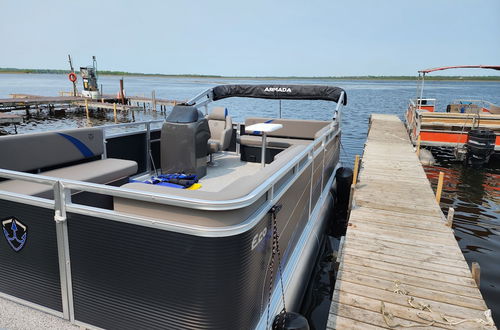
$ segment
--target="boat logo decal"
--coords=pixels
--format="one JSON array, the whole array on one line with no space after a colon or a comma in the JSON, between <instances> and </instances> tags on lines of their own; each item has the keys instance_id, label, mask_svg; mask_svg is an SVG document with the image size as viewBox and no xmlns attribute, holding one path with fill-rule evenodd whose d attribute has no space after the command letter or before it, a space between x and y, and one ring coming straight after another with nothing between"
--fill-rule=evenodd
<instances>
[{"instance_id":1,"label":"boat logo decal","mask_svg":"<svg viewBox=\"0 0 500 330\"><path fill-rule=\"evenodd\" d=\"M271 236L271 231L266 227L264 227L262 231L260 233L256 233L254 237L253 238L251 246L251 250L253 250L257 247L259 247L258 251L259 250L263 252L264 250L265 252L265 245L268 240Z\"/></svg>"},{"instance_id":2,"label":"boat logo decal","mask_svg":"<svg viewBox=\"0 0 500 330\"><path fill-rule=\"evenodd\" d=\"M15 252L19 252L25 245L27 238L27 233L28 227L15 217L10 217L2 220L1 222L4 235L9 245Z\"/></svg>"},{"instance_id":3,"label":"boat logo decal","mask_svg":"<svg viewBox=\"0 0 500 330\"><path fill-rule=\"evenodd\" d=\"M287 87L266 87L264 90L264 92L275 92L290 93L292 92L291 88Z\"/></svg>"}]
</instances>

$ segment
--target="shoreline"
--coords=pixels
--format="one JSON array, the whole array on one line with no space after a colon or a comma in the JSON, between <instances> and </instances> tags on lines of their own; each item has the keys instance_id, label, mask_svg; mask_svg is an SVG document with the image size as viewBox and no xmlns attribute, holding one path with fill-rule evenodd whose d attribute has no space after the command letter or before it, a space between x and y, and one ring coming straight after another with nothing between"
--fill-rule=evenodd
<instances>
[{"instance_id":1,"label":"shoreline","mask_svg":"<svg viewBox=\"0 0 500 330\"><path fill-rule=\"evenodd\" d=\"M161 74L157 73L153 74L112 71L103 70L98 72L99 75L110 76L126 76L149 77L172 78L195 78L228 79L242 80L247 79L276 80L289 80L293 79L314 80L386 80L413 81L417 79L417 76L330 76L286 76L282 77L278 76L231 76L209 75L183 74ZM500 76L426 76L426 80L445 81L500 81ZM70 70L42 69L27 69L5 68L0 68L0 74L69 74Z\"/></svg>"}]
</instances>

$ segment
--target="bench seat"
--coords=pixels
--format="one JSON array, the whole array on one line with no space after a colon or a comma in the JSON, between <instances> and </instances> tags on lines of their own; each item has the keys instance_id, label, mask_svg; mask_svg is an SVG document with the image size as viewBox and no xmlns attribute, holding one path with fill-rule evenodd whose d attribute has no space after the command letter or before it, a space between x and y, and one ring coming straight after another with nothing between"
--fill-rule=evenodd
<instances>
[{"instance_id":1,"label":"bench seat","mask_svg":"<svg viewBox=\"0 0 500 330\"><path fill-rule=\"evenodd\" d=\"M293 145L307 145L313 142L313 140L293 139L288 138L272 137L266 137L267 147L274 148L279 148L284 149L289 147ZM262 145L262 136L250 135L241 135L239 138L239 143L244 146L261 147Z\"/></svg>"},{"instance_id":2,"label":"bench seat","mask_svg":"<svg viewBox=\"0 0 500 330\"><path fill-rule=\"evenodd\" d=\"M41 175L58 178L74 180L102 184L108 184L133 175L137 172L137 163L134 161L109 158L80 164L39 173ZM53 198L53 188L49 185L42 184L20 180L7 180L0 183L0 190L44 198Z\"/></svg>"},{"instance_id":3,"label":"bench seat","mask_svg":"<svg viewBox=\"0 0 500 330\"><path fill-rule=\"evenodd\" d=\"M253 117L245 119L245 126L247 127L254 124L261 123L270 123L283 124L282 128L268 134L267 137L267 147L284 149L294 145L308 145L313 142L313 140L319 137L329 129L331 122L327 121L296 120L290 119L277 119ZM262 143L262 137L259 135L248 135L244 134L239 137L239 142L242 146L257 147L261 147Z\"/></svg>"}]
</instances>

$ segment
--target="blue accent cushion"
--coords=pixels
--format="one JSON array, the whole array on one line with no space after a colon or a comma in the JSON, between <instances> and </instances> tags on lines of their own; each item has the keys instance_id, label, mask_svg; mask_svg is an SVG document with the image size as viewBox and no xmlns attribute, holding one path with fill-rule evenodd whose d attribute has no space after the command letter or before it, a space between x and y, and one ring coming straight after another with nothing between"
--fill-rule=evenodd
<instances>
[{"instance_id":1,"label":"blue accent cushion","mask_svg":"<svg viewBox=\"0 0 500 330\"><path fill-rule=\"evenodd\" d=\"M93 152L81 141L78 139L72 136L66 134L60 133L56 133L70 141L82 154L86 158L95 156L94 155Z\"/></svg>"}]
</instances>

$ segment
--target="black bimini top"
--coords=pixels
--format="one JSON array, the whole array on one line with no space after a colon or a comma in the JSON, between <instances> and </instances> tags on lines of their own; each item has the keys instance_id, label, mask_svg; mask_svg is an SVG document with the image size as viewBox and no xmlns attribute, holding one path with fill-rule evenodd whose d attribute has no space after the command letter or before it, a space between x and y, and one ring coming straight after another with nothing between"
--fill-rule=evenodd
<instances>
[{"instance_id":1,"label":"black bimini top","mask_svg":"<svg viewBox=\"0 0 500 330\"><path fill-rule=\"evenodd\" d=\"M244 97L270 99L285 99L308 100L322 100L338 102L343 91L344 92L343 105L347 105L347 96L345 92L342 88L323 85L295 85L257 84L255 85L223 85L217 86L212 89L213 99L215 101L226 98L233 97Z\"/></svg>"}]
</instances>

